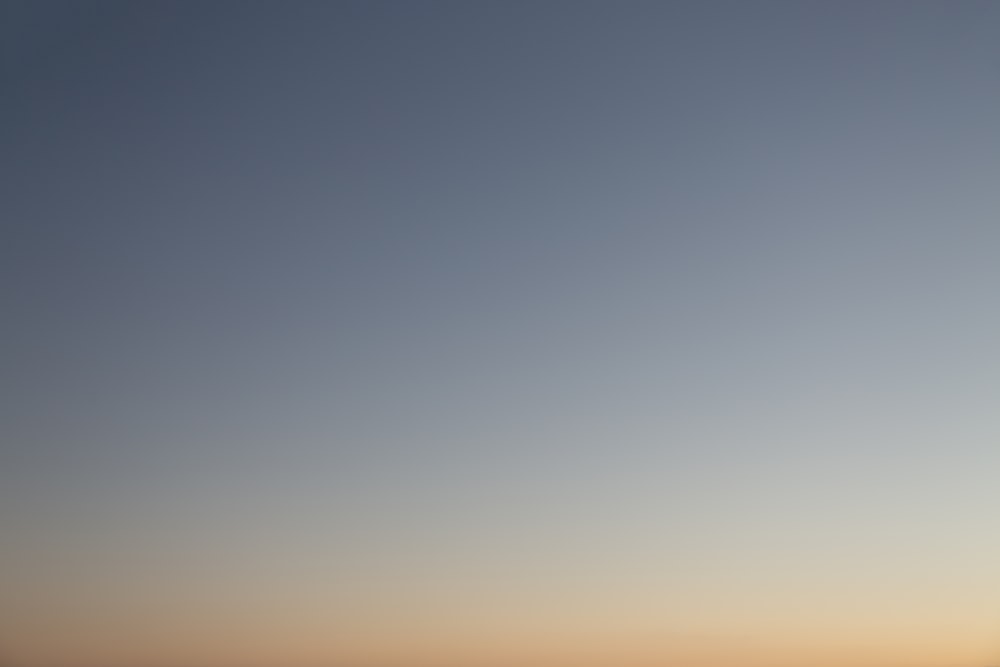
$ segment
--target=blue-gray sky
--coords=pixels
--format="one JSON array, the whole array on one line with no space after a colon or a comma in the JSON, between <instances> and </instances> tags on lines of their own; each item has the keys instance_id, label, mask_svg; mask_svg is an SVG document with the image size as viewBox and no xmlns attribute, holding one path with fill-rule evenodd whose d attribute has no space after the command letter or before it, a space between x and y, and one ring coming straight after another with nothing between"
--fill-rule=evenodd
<instances>
[{"instance_id":1,"label":"blue-gray sky","mask_svg":"<svg viewBox=\"0 0 1000 667\"><path fill-rule=\"evenodd\" d=\"M0 465L0 648L24 665L339 664L494 664L591 657L714 667L766 664L951 665L1000 651L1000 531L996 525L1000 380L1000 195L1000 4L988 2L573 2L6 3L1 24L5 220L3 426Z\"/></svg>"}]
</instances>

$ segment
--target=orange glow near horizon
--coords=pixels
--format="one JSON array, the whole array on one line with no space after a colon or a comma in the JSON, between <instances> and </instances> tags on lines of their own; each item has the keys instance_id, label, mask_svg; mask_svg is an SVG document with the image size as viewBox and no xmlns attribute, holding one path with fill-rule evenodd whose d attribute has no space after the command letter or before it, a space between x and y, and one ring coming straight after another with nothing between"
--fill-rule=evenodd
<instances>
[{"instance_id":1,"label":"orange glow near horizon","mask_svg":"<svg viewBox=\"0 0 1000 667\"><path fill-rule=\"evenodd\" d=\"M537 618L525 623L487 628L454 619L429 619L406 626L366 627L348 622L328 624L288 622L226 627L193 617L189 624L116 633L108 626L79 627L76 633L49 627L50 636L60 636L60 643L45 643L44 637L23 636L24 654L10 656L14 667L268 667L512 667L662 667L682 664L686 667L892 667L953 667L958 664L981 667L990 661L994 647L989 645L982 628L945 635L924 624L871 627L810 627L790 621L751 625L728 632L703 630L671 631L669 625L635 619L565 623Z\"/></svg>"}]
</instances>

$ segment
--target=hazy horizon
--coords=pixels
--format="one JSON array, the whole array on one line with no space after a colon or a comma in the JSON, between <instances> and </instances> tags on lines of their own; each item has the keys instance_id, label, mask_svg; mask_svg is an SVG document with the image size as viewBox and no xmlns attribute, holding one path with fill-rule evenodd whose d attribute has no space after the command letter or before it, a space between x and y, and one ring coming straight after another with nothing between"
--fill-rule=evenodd
<instances>
[{"instance_id":1,"label":"hazy horizon","mask_svg":"<svg viewBox=\"0 0 1000 667\"><path fill-rule=\"evenodd\" d=\"M675 2L619 1L115 2L4 2L0 24L5 174L4 393L0 456L0 661L25 667L984 667L1000 657L1000 353L1000 3L983 1Z\"/></svg>"}]
</instances>

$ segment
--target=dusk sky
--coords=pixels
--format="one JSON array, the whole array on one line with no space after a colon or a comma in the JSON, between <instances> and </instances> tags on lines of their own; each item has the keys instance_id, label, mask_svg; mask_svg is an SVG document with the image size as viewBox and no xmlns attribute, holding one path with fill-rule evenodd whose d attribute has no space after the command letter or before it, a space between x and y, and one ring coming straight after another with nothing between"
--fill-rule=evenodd
<instances>
[{"instance_id":1,"label":"dusk sky","mask_svg":"<svg viewBox=\"0 0 1000 667\"><path fill-rule=\"evenodd\" d=\"M0 434L0 659L6 667L986 667L1000 656L1000 1L616 1L102 2L4 1L0 34L4 238Z\"/></svg>"}]
</instances>

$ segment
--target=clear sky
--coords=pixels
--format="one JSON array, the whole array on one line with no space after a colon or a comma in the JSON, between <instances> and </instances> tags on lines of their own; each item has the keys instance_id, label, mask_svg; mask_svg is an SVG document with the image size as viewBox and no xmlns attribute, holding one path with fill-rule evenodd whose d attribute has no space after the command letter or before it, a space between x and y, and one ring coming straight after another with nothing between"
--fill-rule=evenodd
<instances>
[{"instance_id":1,"label":"clear sky","mask_svg":"<svg viewBox=\"0 0 1000 667\"><path fill-rule=\"evenodd\" d=\"M374 2L5 2L0 23L4 249L0 479L0 654L10 667L979 667L1000 658L1000 2L527 2Z\"/></svg>"}]
</instances>

